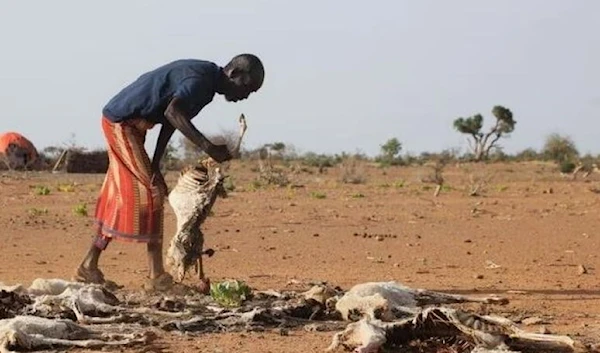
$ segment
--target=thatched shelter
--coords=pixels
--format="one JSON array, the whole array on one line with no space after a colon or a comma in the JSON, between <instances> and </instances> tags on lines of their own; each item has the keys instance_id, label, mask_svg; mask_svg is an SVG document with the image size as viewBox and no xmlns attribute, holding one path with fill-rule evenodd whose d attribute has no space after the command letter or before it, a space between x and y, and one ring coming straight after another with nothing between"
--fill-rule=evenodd
<instances>
[{"instance_id":1,"label":"thatched shelter","mask_svg":"<svg viewBox=\"0 0 600 353\"><path fill-rule=\"evenodd\" d=\"M108 169L108 155L106 150L85 151L74 149L64 150L63 152L54 166L53 171L61 170L70 173L91 173L89 174L98 173L106 173Z\"/></svg>"}]
</instances>

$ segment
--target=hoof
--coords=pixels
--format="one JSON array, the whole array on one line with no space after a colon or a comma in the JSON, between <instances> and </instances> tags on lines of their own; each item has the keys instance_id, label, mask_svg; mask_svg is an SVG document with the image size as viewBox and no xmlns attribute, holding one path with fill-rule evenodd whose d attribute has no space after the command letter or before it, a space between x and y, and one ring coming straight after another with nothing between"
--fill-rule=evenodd
<instances>
[{"instance_id":1,"label":"hoof","mask_svg":"<svg viewBox=\"0 0 600 353\"><path fill-rule=\"evenodd\" d=\"M209 278L199 279L199 283L196 287L199 293L206 295L210 294L210 280Z\"/></svg>"}]
</instances>

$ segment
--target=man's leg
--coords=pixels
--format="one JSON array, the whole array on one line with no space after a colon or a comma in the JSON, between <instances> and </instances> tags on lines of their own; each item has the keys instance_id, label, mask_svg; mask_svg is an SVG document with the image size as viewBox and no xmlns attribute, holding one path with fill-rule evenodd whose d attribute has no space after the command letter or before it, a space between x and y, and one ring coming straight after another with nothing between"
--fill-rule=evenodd
<instances>
[{"instance_id":1,"label":"man's leg","mask_svg":"<svg viewBox=\"0 0 600 353\"><path fill-rule=\"evenodd\" d=\"M173 281L172 276L165 271L163 262L162 247L162 242L164 230L163 226L164 208L164 200L166 196L162 191L155 189L152 193L152 197L155 208L153 211L153 223L154 221L153 233L158 237L147 244L147 249L149 278L148 289L157 290L166 290L172 286Z\"/></svg>"},{"instance_id":2,"label":"man's leg","mask_svg":"<svg viewBox=\"0 0 600 353\"><path fill-rule=\"evenodd\" d=\"M163 264L162 252L162 248L161 243L148 243L147 246L148 263L149 273L149 279L155 279L161 276L165 271Z\"/></svg>"},{"instance_id":3,"label":"man's leg","mask_svg":"<svg viewBox=\"0 0 600 353\"><path fill-rule=\"evenodd\" d=\"M104 275L98 267L99 259L103 250L108 246L109 240L97 237L92 243L89 249L77 270L75 279L83 282L100 283L100 284L105 282Z\"/></svg>"}]
</instances>

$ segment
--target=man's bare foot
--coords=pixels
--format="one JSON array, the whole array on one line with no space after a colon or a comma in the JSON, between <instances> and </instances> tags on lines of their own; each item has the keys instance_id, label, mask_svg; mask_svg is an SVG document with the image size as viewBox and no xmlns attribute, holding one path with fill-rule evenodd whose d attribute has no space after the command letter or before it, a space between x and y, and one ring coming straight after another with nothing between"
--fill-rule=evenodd
<instances>
[{"instance_id":1,"label":"man's bare foot","mask_svg":"<svg viewBox=\"0 0 600 353\"><path fill-rule=\"evenodd\" d=\"M142 287L147 291L167 291L172 288L174 283L171 275L167 272L163 272L163 273L159 275L155 278L149 279L146 282Z\"/></svg>"},{"instance_id":2,"label":"man's bare foot","mask_svg":"<svg viewBox=\"0 0 600 353\"><path fill-rule=\"evenodd\" d=\"M89 283L104 284L105 282L104 274L97 268L93 269L86 268L82 266L80 266L73 277L73 280L79 282Z\"/></svg>"}]
</instances>

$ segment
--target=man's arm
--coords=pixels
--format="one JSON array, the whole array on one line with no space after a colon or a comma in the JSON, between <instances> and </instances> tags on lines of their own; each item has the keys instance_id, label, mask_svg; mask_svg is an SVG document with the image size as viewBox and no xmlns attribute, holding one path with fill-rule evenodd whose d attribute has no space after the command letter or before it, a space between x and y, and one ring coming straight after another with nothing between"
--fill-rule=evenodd
<instances>
[{"instance_id":1,"label":"man's arm","mask_svg":"<svg viewBox=\"0 0 600 353\"><path fill-rule=\"evenodd\" d=\"M151 165L153 173L159 172L160 168L160 163L163 156L166 148L170 139L174 133L175 129L170 123L163 124L158 137L156 146L154 154Z\"/></svg>"},{"instance_id":2,"label":"man's arm","mask_svg":"<svg viewBox=\"0 0 600 353\"><path fill-rule=\"evenodd\" d=\"M216 146L203 135L190 121L192 117L188 116L181 107L181 103L178 98L173 98L165 111L165 116L167 120L175 129L179 130L182 134L205 152L212 158L219 163L231 159L232 157L226 146L222 145Z\"/></svg>"}]
</instances>

